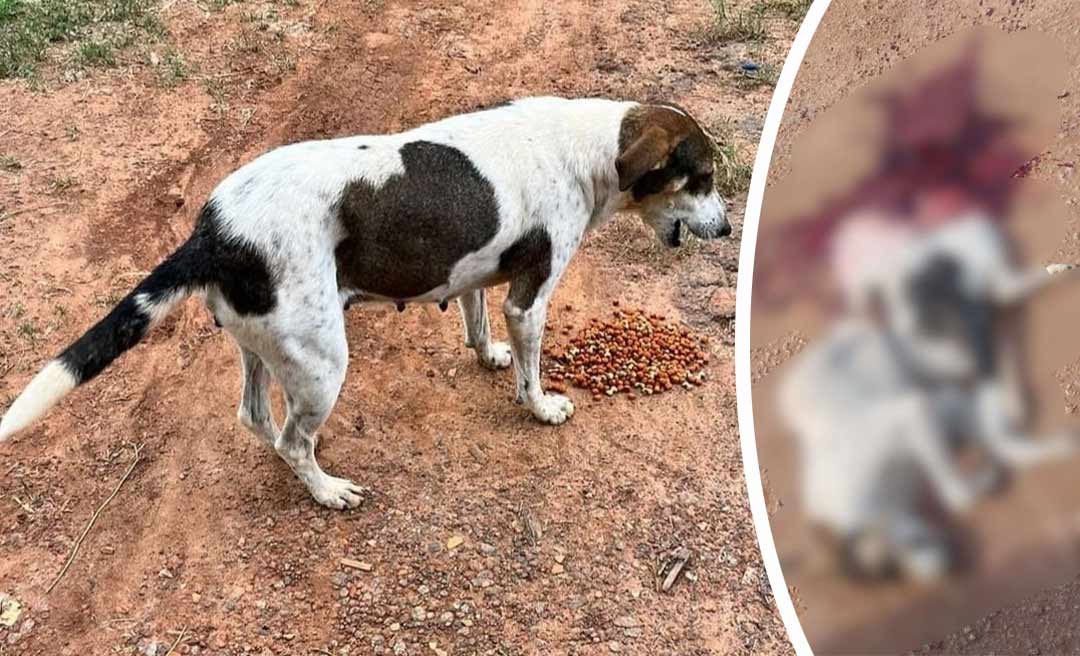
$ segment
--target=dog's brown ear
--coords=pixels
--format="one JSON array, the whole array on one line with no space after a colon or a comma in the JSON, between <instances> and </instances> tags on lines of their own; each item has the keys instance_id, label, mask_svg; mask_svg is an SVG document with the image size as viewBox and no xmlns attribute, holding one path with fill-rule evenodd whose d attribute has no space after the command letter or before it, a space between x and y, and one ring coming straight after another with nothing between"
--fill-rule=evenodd
<instances>
[{"instance_id":1,"label":"dog's brown ear","mask_svg":"<svg viewBox=\"0 0 1080 656\"><path fill-rule=\"evenodd\" d=\"M675 145L669 132L658 126L652 126L645 129L640 136L627 147L618 157L615 164L619 179L619 191L627 191L644 175L669 156L674 149Z\"/></svg>"}]
</instances>

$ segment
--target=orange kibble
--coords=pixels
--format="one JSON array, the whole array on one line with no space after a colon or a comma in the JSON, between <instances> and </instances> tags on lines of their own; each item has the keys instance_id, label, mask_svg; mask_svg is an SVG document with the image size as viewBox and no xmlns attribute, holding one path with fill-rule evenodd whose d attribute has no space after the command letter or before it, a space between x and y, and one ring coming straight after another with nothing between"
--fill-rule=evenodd
<instances>
[{"instance_id":1,"label":"orange kibble","mask_svg":"<svg viewBox=\"0 0 1080 656\"><path fill-rule=\"evenodd\" d=\"M701 345L706 343L692 334L687 328L671 323L661 315L648 313L640 309L619 308L607 320L592 317L560 354L553 348L544 348L543 353L555 361L549 369L549 375L555 390L564 382L588 390L595 399L625 392L631 399L668 390L678 385L688 388L703 381L695 376L709 360ZM573 329L572 324L557 329L566 337ZM616 308L619 301L612 301Z\"/></svg>"}]
</instances>

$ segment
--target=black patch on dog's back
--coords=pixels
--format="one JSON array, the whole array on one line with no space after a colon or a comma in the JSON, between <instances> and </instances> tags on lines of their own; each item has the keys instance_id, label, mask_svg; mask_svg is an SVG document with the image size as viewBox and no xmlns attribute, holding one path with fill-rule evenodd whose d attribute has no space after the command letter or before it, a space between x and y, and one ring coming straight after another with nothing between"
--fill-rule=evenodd
<instances>
[{"instance_id":1,"label":"black patch on dog's back","mask_svg":"<svg viewBox=\"0 0 1080 656\"><path fill-rule=\"evenodd\" d=\"M141 296L150 305L162 302L170 295L179 292L216 286L239 315L264 314L274 309L275 301L273 281L265 259L250 243L222 234L216 205L211 201L204 206L192 236L172 254L162 262L102 319L66 349L59 357L79 384L89 381L124 352L136 345L145 335L150 326L150 318L136 299Z\"/></svg>"},{"instance_id":2,"label":"black patch on dog's back","mask_svg":"<svg viewBox=\"0 0 1080 656\"><path fill-rule=\"evenodd\" d=\"M992 309L986 300L975 297L964 288L961 264L953 257L945 255L936 255L928 260L924 267L907 282L908 298L915 310L920 331L927 335L952 339L964 344L971 352L977 364L978 372L983 375L992 375L995 369L994 336L995 329Z\"/></svg>"},{"instance_id":3,"label":"black patch on dog's back","mask_svg":"<svg viewBox=\"0 0 1080 656\"><path fill-rule=\"evenodd\" d=\"M211 200L204 207L194 231L188 242L177 251L178 258L175 274L178 278L187 277L197 287L216 286L236 313L242 315L262 315L272 311L276 303L274 282L265 258L253 245L242 239L223 234L216 204Z\"/></svg>"},{"instance_id":4,"label":"black patch on dog's back","mask_svg":"<svg viewBox=\"0 0 1080 656\"><path fill-rule=\"evenodd\" d=\"M551 274L551 255L552 245L548 234L542 227L534 227L521 236L505 251L500 255L499 266L499 273L510 280L511 284L508 297L515 307L526 310L531 307L541 287Z\"/></svg>"},{"instance_id":5,"label":"black patch on dog's back","mask_svg":"<svg viewBox=\"0 0 1080 656\"><path fill-rule=\"evenodd\" d=\"M493 238L498 228L498 206L493 187L465 154L453 147L425 141L404 144L400 150L405 172L392 177L379 188L361 179L347 185L339 202L339 216L348 236L336 248L339 285L394 299L412 298L423 294L446 282L453 266L467 254L477 251Z\"/></svg>"}]
</instances>

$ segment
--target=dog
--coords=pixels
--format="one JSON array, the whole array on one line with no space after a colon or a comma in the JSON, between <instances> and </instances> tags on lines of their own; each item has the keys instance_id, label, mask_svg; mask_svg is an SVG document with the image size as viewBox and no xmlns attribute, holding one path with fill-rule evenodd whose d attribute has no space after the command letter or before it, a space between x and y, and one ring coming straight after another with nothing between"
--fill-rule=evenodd
<instances>
[{"instance_id":1,"label":"dog","mask_svg":"<svg viewBox=\"0 0 1080 656\"><path fill-rule=\"evenodd\" d=\"M842 281L849 311L791 363L779 390L778 407L800 450L802 499L808 519L834 537L843 567L853 575L877 578L894 573L925 581L935 580L957 565L956 541L926 512L927 487L936 505L953 514L962 514L988 493L999 488L1006 469L1024 467L1075 453L1077 445L1073 432L1037 438L1024 433L1025 408L1015 345L998 331L998 315L1021 305L1052 282L1067 280L1072 264L1019 269L1010 262L1001 232L986 216L974 212L904 242L892 228L876 233L890 241L889 256ZM954 455L961 446L971 446L986 459L972 475L962 472ZM866 249L873 228L849 244Z\"/></svg>"},{"instance_id":2,"label":"dog","mask_svg":"<svg viewBox=\"0 0 1080 656\"><path fill-rule=\"evenodd\" d=\"M348 364L344 309L354 302L437 303L444 310L453 298L459 301L467 341L483 366L496 370L514 365L517 399L541 422L561 425L575 410L568 397L543 391L540 380L540 345L550 296L585 235L623 209L638 213L666 246L680 246L683 228L705 240L730 234L724 202L714 186L713 141L688 112L676 105L543 97L518 100L493 108L443 119L402 133L302 142L277 148L243 166L220 182L204 204L191 237L141 281L116 307L37 374L0 420L0 442L30 425L73 388L87 382L135 345L183 299L200 293L218 324L237 340L244 372L238 420L281 456L320 504L336 509L358 506L365 488L322 471L315 457L316 434L335 404ZM492 341L484 289L509 282L503 310L511 343ZM272 377L284 388L288 415L280 431L271 415L268 388Z\"/></svg>"}]
</instances>

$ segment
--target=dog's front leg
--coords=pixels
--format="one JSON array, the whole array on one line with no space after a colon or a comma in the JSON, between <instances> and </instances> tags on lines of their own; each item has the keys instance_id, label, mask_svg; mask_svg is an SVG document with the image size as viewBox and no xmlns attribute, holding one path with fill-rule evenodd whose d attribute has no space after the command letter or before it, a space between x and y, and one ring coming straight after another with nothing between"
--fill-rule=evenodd
<instances>
[{"instance_id":1,"label":"dog's front leg","mask_svg":"<svg viewBox=\"0 0 1080 656\"><path fill-rule=\"evenodd\" d=\"M539 371L541 346L548 301L547 295L537 297L525 308L511 286L511 292L504 305L504 309L513 355L517 387L517 402L526 405L535 417L544 423L563 424L574 412L574 405L566 396L545 393L541 387Z\"/></svg>"},{"instance_id":2,"label":"dog's front leg","mask_svg":"<svg viewBox=\"0 0 1080 656\"><path fill-rule=\"evenodd\" d=\"M1008 399L1013 390L1004 379L982 383L975 391L974 408L975 432L989 451L999 462L1011 467L1024 468L1073 455L1080 451L1080 435L1073 431L1063 431L1049 436L1035 437L1025 434L1019 422L1008 413L1010 404Z\"/></svg>"},{"instance_id":3,"label":"dog's front leg","mask_svg":"<svg viewBox=\"0 0 1080 656\"><path fill-rule=\"evenodd\" d=\"M492 342L484 288L466 293L458 298L465 328L466 338L466 345L474 349L481 364L487 368L500 369L508 367L511 362L511 347L505 342Z\"/></svg>"},{"instance_id":4,"label":"dog's front leg","mask_svg":"<svg viewBox=\"0 0 1080 656\"><path fill-rule=\"evenodd\" d=\"M995 301L1000 305L1013 305L1025 301L1052 284L1076 279L1080 273L1080 268L1073 264L1051 264L1044 267L1038 266L1023 270L1001 272L993 282L991 290Z\"/></svg>"}]
</instances>

